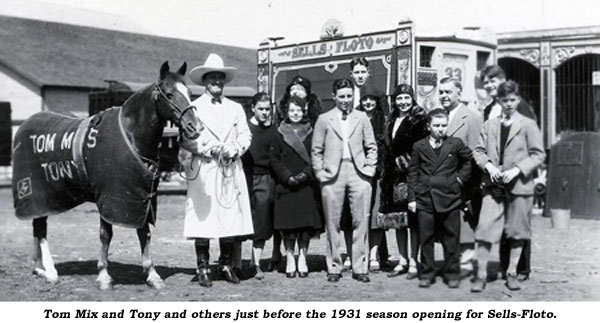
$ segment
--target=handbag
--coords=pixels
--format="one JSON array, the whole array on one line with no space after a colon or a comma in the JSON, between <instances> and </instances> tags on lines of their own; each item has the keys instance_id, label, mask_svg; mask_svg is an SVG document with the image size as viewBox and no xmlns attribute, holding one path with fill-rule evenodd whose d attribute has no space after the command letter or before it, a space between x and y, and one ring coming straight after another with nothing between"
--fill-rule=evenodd
<instances>
[{"instance_id":1,"label":"handbag","mask_svg":"<svg viewBox=\"0 0 600 323\"><path fill-rule=\"evenodd\" d=\"M507 198L508 194L506 187L502 184L492 182L492 181L489 177L489 175L484 175L482 179L481 186L483 191L489 192L492 197L496 199L505 198Z\"/></svg>"},{"instance_id":2,"label":"handbag","mask_svg":"<svg viewBox=\"0 0 600 323\"><path fill-rule=\"evenodd\" d=\"M399 205L407 203L408 199L408 186L407 184L403 182L398 182L400 183L396 183L393 187L393 191L392 202L395 205Z\"/></svg>"},{"instance_id":3,"label":"handbag","mask_svg":"<svg viewBox=\"0 0 600 323\"><path fill-rule=\"evenodd\" d=\"M377 212L376 217L376 225L377 227L385 230L390 229L399 229L405 227L407 227L408 223L407 211L402 211L398 212L385 213Z\"/></svg>"}]
</instances>

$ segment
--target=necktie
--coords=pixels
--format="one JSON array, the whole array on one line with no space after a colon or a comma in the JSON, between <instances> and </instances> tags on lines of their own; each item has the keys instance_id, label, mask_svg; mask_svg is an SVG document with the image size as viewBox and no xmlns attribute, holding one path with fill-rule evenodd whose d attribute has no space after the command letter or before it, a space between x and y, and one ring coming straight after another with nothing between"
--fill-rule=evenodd
<instances>
[{"instance_id":1,"label":"necktie","mask_svg":"<svg viewBox=\"0 0 600 323\"><path fill-rule=\"evenodd\" d=\"M441 139L436 139L435 142L434 147L435 145L434 149L436 149L440 148L442 143Z\"/></svg>"},{"instance_id":2,"label":"necktie","mask_svg":"<svg viewBox=\"0 0 600 323\"><path fill-rule=\"evenodd\" d=\"M503 115L502 123L505 127L506 126L510 125L511 120L509 115Z\"/></svg>"},{"instance_id":3,"label":"necktie","mask_svg":"<svg viewBox=\"0 0 600 323\"><path fill-rule=\"evenodd\" d=\"M222 102L221 98L212 98L211 100L212 104L216 104L217 103L221 104Z\"/></svg>"},{"instance_id":4,"label":"necktie","mask_svg":"<svg viewBox=\"0 0 600 323\"><path fill-rule=\"evenodd\" d=\"M342 120L346 120L348 115L348 111L346 110L342 110Z\"/></svg>"}]
</instances>

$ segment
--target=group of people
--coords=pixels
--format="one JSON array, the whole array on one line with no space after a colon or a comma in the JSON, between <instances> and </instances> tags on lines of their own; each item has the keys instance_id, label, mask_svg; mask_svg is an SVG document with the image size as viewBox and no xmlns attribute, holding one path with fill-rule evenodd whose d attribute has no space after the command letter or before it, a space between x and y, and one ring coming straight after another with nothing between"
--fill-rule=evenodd
<instances>
[{"instance_id":1,"label":"group of people","mask_svg":"<svg viewBox=\"0 0 600 323\"><path fill-rule=\"evenodd\" d=\"M241 268L241 241L253 240L251 262L255 278L261 279L265 276L259 264L266 241L273 237L273 251L268 270L274 269L283 258L279 245L284 244L286 278L308 277L307 253L311 239L326 233L327 282L339 282L344 270L351 270L353 279L367 283L371 273L390 263L385 235L390 218L395 225L400 261L387 275L393 277L405 274L408 279L419 278L419 287L428 288L440 273L449 288L459 288L461 267L473 271L473 261L478 265L471 292L483 292L487 279L487 265L492 244L501 243L501 266L508 289L517 290L529 274L531 228L530 219L533 203L533 173L545 158L541 134L531 108L521 100L517 83L508 80L499 65L487 67L482 74L483 86L493 99L483 114L473 111L461 102L462 84L455 78L442 78L438 86L440 107L427 111L418 106L412 86L400 83L393 91L388 114L387 97L369 84L369 62L364 58L352 59L349 78L335 80L332 85L333 109L325 111L318 97L312 93L310 80L302 76L294 76L275 110L269 94L259 92L253 98L251 116L247 118L242 106L224 97L223 88L234 76L235 68L225 66L219 55L211 54L204 65L191 69L190 80L206 87L206 93L193 102L204 129L197 140L182 140L180 157L188 182L183 235L194 240L197 258L197 278L201 286L210 287L213 281L209 266L209 238L219 238L220 248L219 264L226 281L240 283L235 268ZM435 269L434 244L437 240L443 245L444 267ZM341 255L344 244L349 256L344 260Z\"/></svg>"}]
</instances>

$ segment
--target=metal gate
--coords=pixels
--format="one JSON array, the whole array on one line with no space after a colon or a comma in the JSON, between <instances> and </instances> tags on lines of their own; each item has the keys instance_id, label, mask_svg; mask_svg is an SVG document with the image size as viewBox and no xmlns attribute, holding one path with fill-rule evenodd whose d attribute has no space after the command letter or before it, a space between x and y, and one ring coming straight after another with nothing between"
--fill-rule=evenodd
<instances>
[{"instance_id":1,"label":"metal gate","mask_svg":"<svg viewBox=\"0 0 600 323\"><path fill-rule=\"evenodd\" d=\"M536 114L538 121L538 125L540 125L541 119L540 88L540 72L536 67L527 62L516 58L506 57L498 59L498 63L504 70L508 79L515 81L519 84L521 95L524 100L531 104Z\"/></svg>"},{"instance_id":2,"label":"metal gate","mask_svg":"<svg viewBox=\"0 0 600 323\"><path fill-rule=\"evenodd\" d=\"M594 88L592 82L592 75L594 71L600 71L600 55L596 54L587 54L572 58L560 65L556 70L556 133L569 130L582 131L595 131L595 121L599 116L594 115L595 106L599 104L599 97L594 95Z\"/></svg>"}]
</instances>

